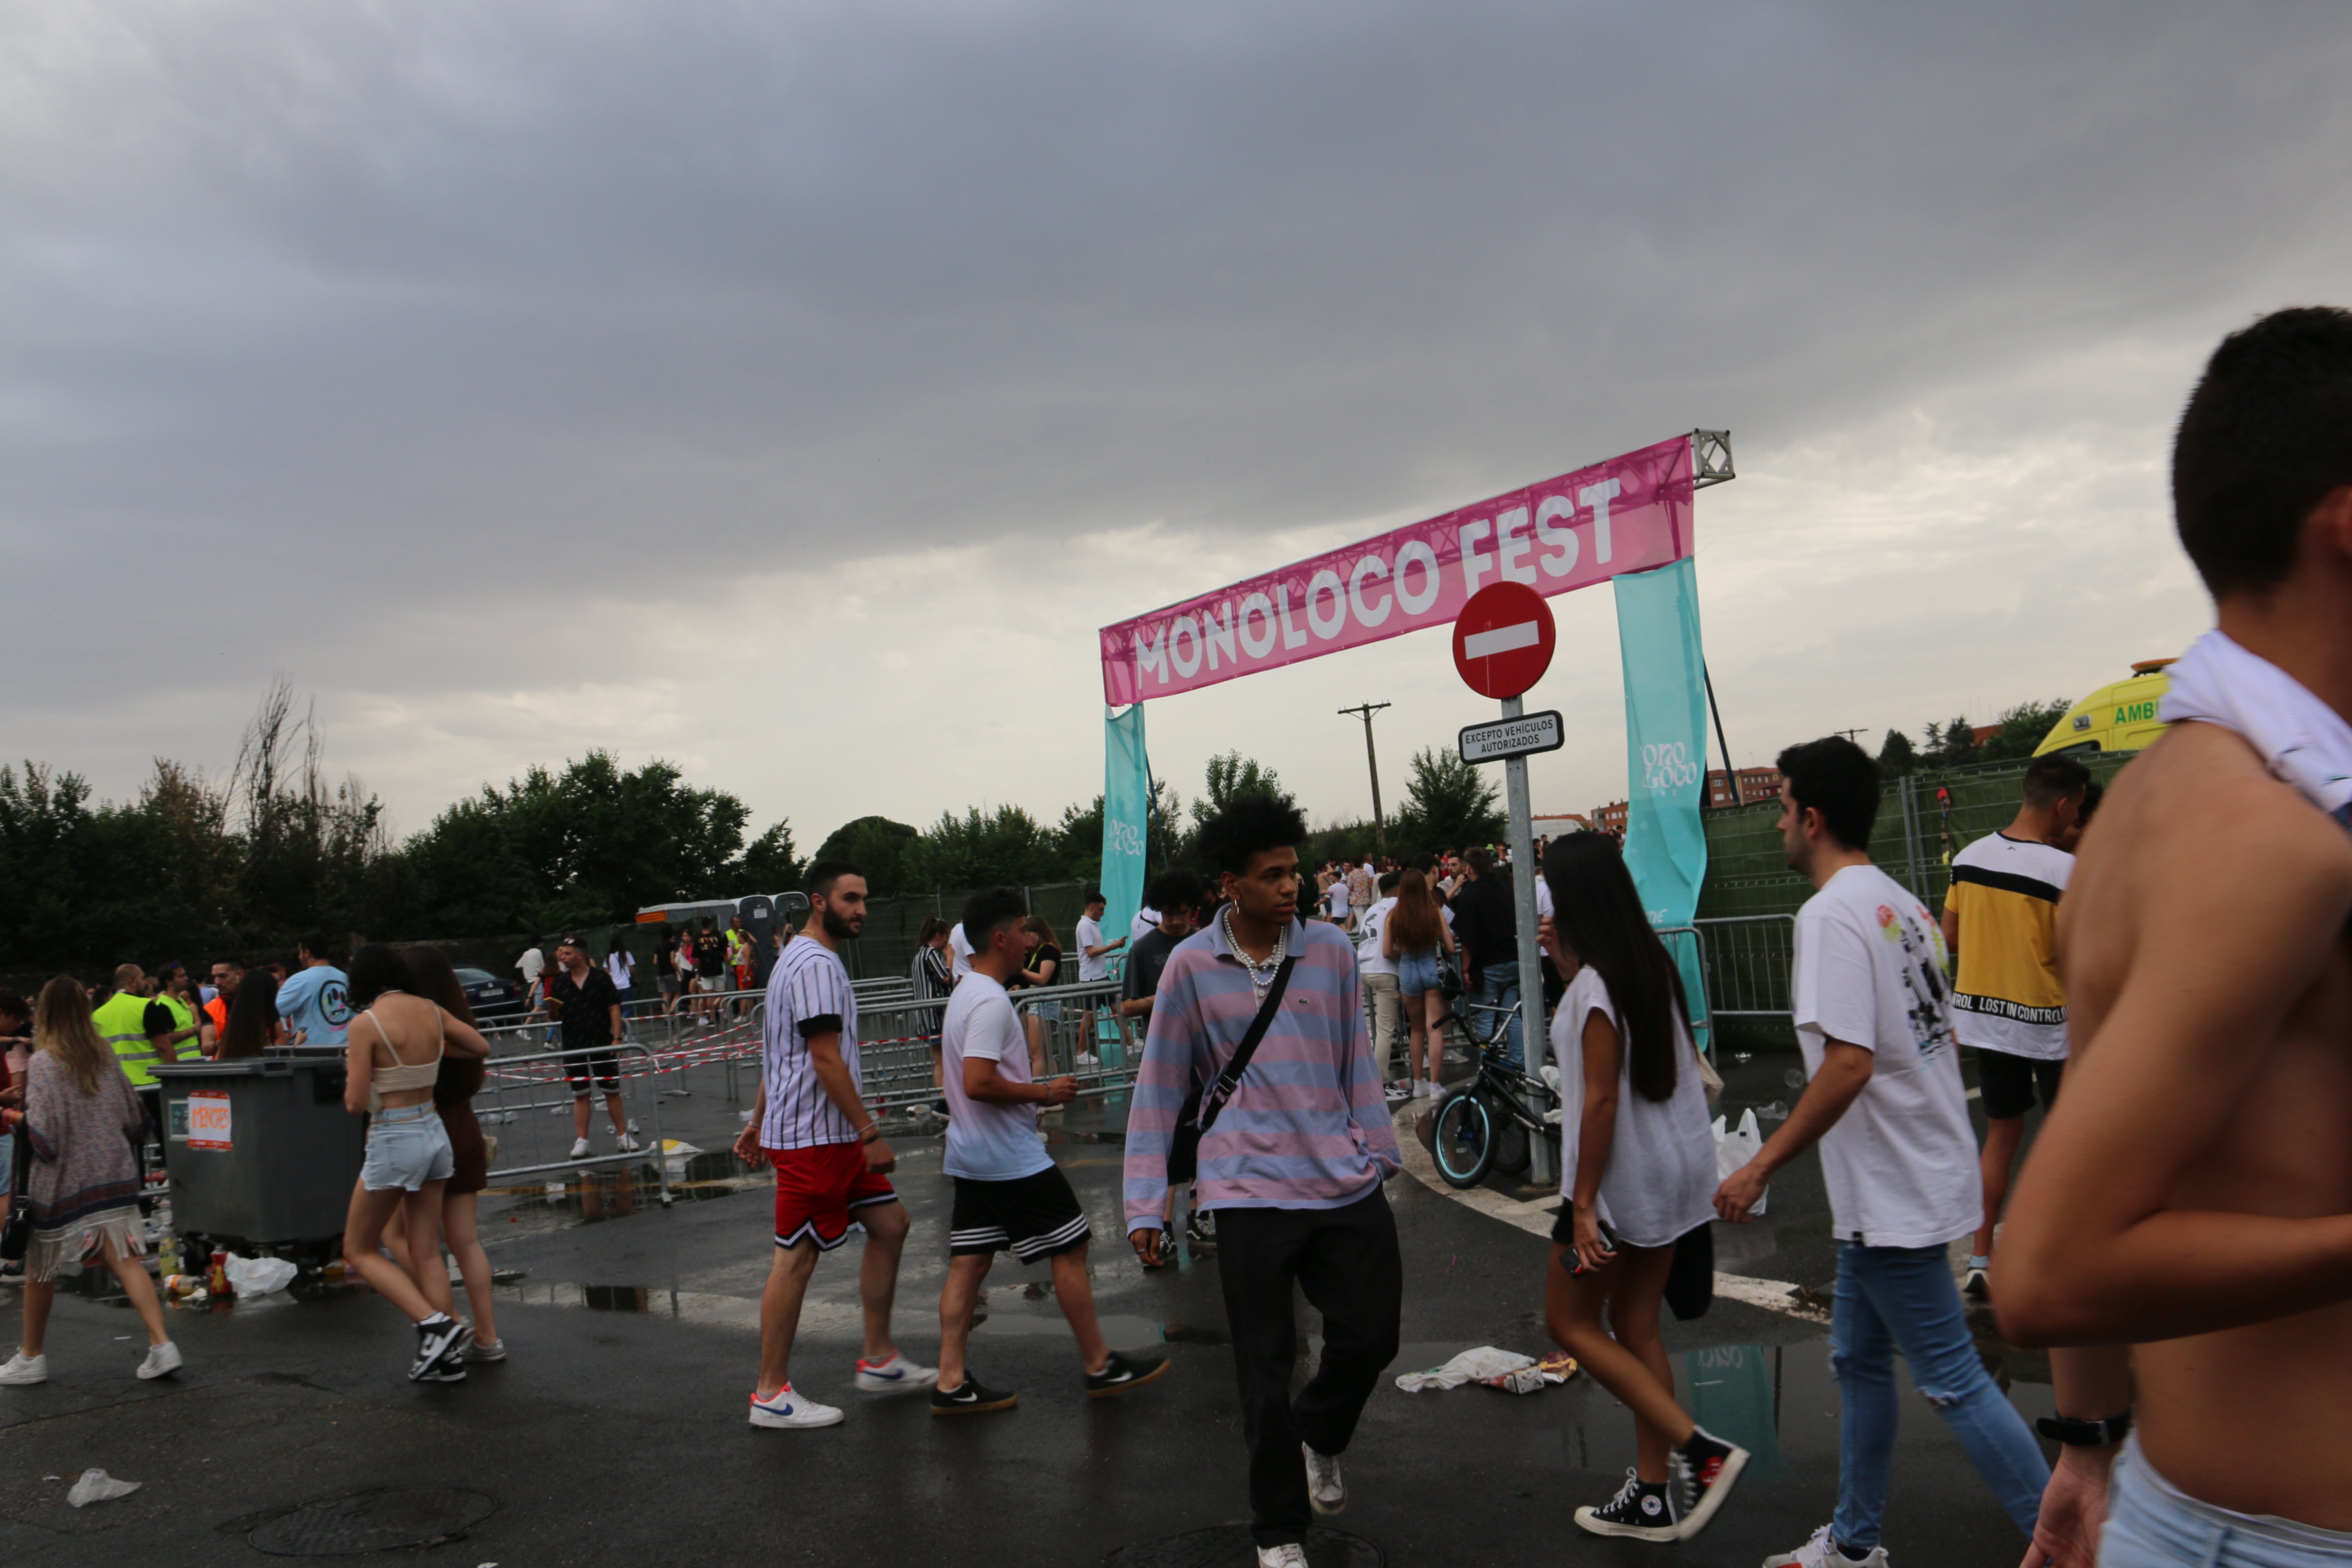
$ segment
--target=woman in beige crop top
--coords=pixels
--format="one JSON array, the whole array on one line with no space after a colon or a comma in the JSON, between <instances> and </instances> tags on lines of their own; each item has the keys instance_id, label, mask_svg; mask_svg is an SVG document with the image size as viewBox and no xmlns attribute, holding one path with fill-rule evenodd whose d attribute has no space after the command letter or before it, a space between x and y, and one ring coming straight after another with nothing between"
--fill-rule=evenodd
<instances>
[{"instance_id":1,"label":"woman in beige crop top","mask_svg":"<svg viewBox=\"0 0 2352 1568\"><path fill-rule=\"evenodd\" d=\"M347 1031L345 1106L352 1114L373 1113L366 1156L347 1218L343 1247L347 1265L419 1328L419 1349L409 1373L412 1381L462 1381L465 1329L448 1314L452 1302L445 1269L427 1268L422 1283L379 1250L385 1227L395 1209L403 1212L413 1256L439 1259L443 1187L453 1167L447 1135L431 1102L442 1056L487 1057L488 1046L477 1030L430 1000L409 994L406 963L392 947L371 942L354 952L347 972L350 1002L355 1012Z\"/></svg>"}]
</instances>

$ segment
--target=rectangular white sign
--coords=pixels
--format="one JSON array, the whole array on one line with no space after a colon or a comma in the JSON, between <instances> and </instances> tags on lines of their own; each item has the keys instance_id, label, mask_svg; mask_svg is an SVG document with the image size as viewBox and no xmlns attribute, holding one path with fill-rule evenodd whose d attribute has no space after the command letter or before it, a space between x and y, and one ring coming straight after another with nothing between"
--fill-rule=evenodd
<instances>
[{"instance_id":1,"label":"rectangular white sign","mask_svg":"<svg viewBox=\"0 0 2352 1568\"><path fill-rule=\"evenodd\" d=\"M1564 727L1561 714L1554 710L1463 728L1459 733L1459 752L1465 762L1475 763L1497 761L1559 749L1564 745Z\"/></svg>"},{"instance_id":2,"label":"rectangular white sign","mask_svg":"<svg viewBox=\"0 0 2352 1568\"><path fill-rule=\"evenodd\" d=\"M231 1099L226 1091L192 1090L186 1098L189 1147L228 1152L233 1148Z\"/></svg>"}]
</instances>

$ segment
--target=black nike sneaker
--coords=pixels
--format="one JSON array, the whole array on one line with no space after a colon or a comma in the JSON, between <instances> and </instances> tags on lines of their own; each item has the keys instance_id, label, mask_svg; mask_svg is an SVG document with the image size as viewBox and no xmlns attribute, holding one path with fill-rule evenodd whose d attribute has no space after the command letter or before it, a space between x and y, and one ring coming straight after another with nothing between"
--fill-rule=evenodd
<instances>
[{"instance_id":1,"label":"black nike sneaker","mask_svg":"<svg viewBox=\"0 0 2352 1568\"><path fill-rule=\"evenodd\" d=\"M929 1395L930 1412L935 1415L950 1415L994 1412L1013 1408L1017 1403L1017 1393L990 1390L967 1370L962 1384L952 1390L934 1385Z\"/></svg>"},{"instance_id":2,"label":"black nike sneaker","mask_svg":"<svg viewBox=\"0 0 2352 1568\"><path fill-rule=\"evenodd\" d=\"M1166 1357L1132 1357L1113 1351L1109 1354L1102 1372L1087 1373L1084 1379L1088 1398L1101 1398L1115 1395L1155 1380L1166 1373L1171 1363Z\"/></svg>"}]
</instances>

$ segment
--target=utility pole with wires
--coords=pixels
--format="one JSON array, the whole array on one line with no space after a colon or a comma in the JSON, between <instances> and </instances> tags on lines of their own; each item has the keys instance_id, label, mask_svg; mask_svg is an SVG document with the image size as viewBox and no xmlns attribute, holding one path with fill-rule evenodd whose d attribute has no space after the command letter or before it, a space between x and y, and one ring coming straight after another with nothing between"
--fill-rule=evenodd
<instances>
[{"instance_id":1,"label":"utility pole with wires","mask_svg":"<svg viewBox=\"0 0 2352 1568\"><path fill-rule=\"evenodd\" d=\"M1385 829L1380 794L1376 753L1373 743L1372 715L1391 704L1366 702L1354 708L1337 710L1340 716L1360 716L1364 724L1378 852L1385 856Z\"/></svg>"}]
</instances>

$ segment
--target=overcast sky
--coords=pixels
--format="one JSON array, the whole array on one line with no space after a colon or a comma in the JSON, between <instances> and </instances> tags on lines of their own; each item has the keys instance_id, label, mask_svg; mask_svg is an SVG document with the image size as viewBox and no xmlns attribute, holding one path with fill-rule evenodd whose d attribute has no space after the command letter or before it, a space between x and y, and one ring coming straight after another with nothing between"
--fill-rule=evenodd
<instances>
[{"instance_id":1,"label":"overcast sky","mask_svg":"<svg viewBox=\"0 0 2352 1568\"><path fill-rule=\"evenodd\" d=\"M536 3L323 5L47 2L0 9L0 529L8 637L0 751L82 771L106 796L131 794L158 753L221 772L273 672L316 697L331 768L356 770L410 832L478 784L598 748L671 759L814 844L842 820L1015 801L1047 817L1102 787L1097 626L1324 548L1692 428L1729 427L1741 478L1698 500L1705 640L1738 762L1833 728L1868 732L2091 689L2202 630L2210 610L2170 536L2164 476L2171 421L2217 337L2280 304L2352 301L2352 24L2340 5L1028 5ZM1150 705L1154 765L1189 795L1210 752L1234 746L1276 766L1319 820L1367 811L1361 727L1333 710L1372 699L1391 803L1413 752L1493 711L1454 677L1443 633L1425 633ZM1622 794L1625 774L1613 608L1598 588L1557 600L1561 654L1530 702L1569 714L1571 746L1535 764L1538 810L1582 809Z\"/></svg>"}]
</instances>

